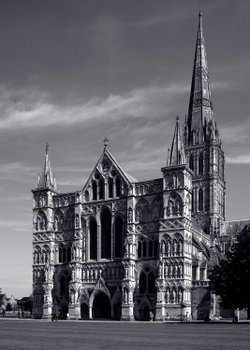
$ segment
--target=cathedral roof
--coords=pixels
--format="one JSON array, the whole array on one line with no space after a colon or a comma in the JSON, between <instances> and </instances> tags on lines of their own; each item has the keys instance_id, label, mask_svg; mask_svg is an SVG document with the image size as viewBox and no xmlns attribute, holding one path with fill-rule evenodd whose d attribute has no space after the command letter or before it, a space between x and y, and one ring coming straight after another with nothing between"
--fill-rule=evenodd
<instances>
[{"instance_id":1,"label":"cathedral roof","mask_svg":"<svg viewBox=\"0 0 250 350\"><path fill-rule=\"evenodd\" d=\"M167 162L167 166L176 166L184 164L186 164L186 159L183 142L182 141L179 123L179 117L177 116L176 120L176 124L174 134L171 148L169 151Z\"/></svg>"},{"instance_id":2,"label":"cathedral roof","mask_svg":"<svg viewBox=\"0 0 250 350\"><path fill-rule=\"evenodd\" d=\"M50 162L50 158L48 153L49 149L49 146L47 142L46 147L45 156L44 165L39 175L38 176L38 188L41 189L49 189L56 190L56 181L54 176L53 175L53 174Z\"/></svg>"},{"instance_id":3,"label":"cathedral roof","mask_svg":"<svg viewBox=\"0 0 250 350\"><path fill-rule=\"evenodd\" d=\"M225 235L231 236L232 238L236 238L237 236L243 229L246 225L250 225L250 221L249 219L246 219L242 220L238 220L226 221L225 224Z\"/></svg>"}]
</instances>

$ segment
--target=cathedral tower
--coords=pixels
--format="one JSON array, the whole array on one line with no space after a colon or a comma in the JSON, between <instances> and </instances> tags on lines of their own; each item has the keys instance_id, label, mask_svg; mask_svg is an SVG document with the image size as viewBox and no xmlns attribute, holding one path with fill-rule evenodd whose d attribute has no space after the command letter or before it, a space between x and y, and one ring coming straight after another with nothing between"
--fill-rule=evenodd
<instances>
[{"instance_id":1,"label":"cathedral tower","mask_svg":"<svg viewBox=\"0 0 250 350\"><path fill-rule=\"evenodd\" d=\"M57 193L56 188L56 182L52 172L48 151L50 146L47 143L46 148L44 165L38 177L38 181L37 188L32 190L33 194L33 292L34 296L33 309L33 317L50 317L52 310L52 294L53 286L54 264L55 243L53 237L53 196Z\"/></svg>"},{"instance_id":2,"label":"cathedral tower","mask_svg":"<svg viewBox=\"0 0 250 350\"><path fill-rule=\"evenodd\" d=\"M158 289L156 312L156 316L158 320L170 317L177 319L182 319L183 315L191 313L191 290L192 268L192 250L191 252L192 238L191 205L192 183L192 172L186 164L186 158L179 125L179 117L177 117L175 129L171 148L168 153L167 166L161 169L163 174L163 194L164 216L160 223L159 241L161 249L159 263L159 273L157 281Z\"/></svg>"},{"instance_id":3,"label":"cathedral tower","mask_svg":"<svg viewBox=\"0 0 250 350\"><path fill-rule=\"evenodd\" d=\"M224 152L215 120L211 95L210 84L202 24L202 14L200 10L194 61L188 116L185 122L184 131L184 135L185 151L189 167L193 172L193 187L192 212L193 216L206 233L209 233L213 239L220 234L222 225L225 220L225 205Z\"/></svg>"}]
</instances>

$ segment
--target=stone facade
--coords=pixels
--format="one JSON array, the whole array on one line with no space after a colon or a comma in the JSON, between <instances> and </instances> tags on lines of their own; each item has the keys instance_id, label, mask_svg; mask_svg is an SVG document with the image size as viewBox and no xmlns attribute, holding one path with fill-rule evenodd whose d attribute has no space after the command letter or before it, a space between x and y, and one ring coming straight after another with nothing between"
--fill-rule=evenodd
<instances>
[{"instance_id":1,"label":"stone facade","mask_svg":"<svg viewBox=\"0 0 250 350\"><path fill-rule=\"evenodd\" d=\"M33 289L34 299L33 316L47 318L54 312L63 318L79 319L106 318L129 320L146 320L152 318L159 320L173 319L180 320L191 316L195 319L201 318L213 307L208 287L208 271L220 253L216 242L221 235L225 220L224 152L214 118L202 26L202 16L200 12L188 117L185 121L183 136L177 119L172 144L168 154L167 164L161 169L162 178L140 182L128 175L119 165L109 151L105 139L103 152L88 180L82 190L71 193L59 193L53 176L47 146L44 166L38 179L38 186L33 191Z\"/></svg>"}]
</instances>

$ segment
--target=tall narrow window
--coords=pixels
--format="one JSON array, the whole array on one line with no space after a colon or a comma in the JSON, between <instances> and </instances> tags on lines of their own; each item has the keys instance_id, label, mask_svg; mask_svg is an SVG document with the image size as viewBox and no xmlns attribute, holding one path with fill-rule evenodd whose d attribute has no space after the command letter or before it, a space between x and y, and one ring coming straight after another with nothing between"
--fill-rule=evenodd
<instances>
[{"instance_id":1,"label":"tall narrow window","mask_svg":"<svg viewBox=\"0 0 250 350\"><path fill-rule=\"evenodd\" d=\"M141 258L142 254L142 243L140 240L138 243L138 258Z\"/></svg>"},{"instance_id":2,"label":"tall narrow window","mask_svg":"<svg viewBox=\"0 0 250 350\"><path fill-rule=\"evenodd\" d=\"M143 257L146 257L147 255L147 245L145 239L143 242Z\"/></svg>"},{"instance_id":3,"label":"tall narrow window","mask_svg":"<svg viewBox=\"0 0 250 350\"><path fill-rule=\"evenodd\" d=\"M193 172L194 170L194 159L193 154L191 154L189 160L189 167Z\"/></svg>"},{"instance_id":4,"label":"tall narrow window","mask_svg":"<svg viewBox=\"0 0 250 350\"><path fill-rule=\"evenodd\" d=\"M90 259L95 260L97 259L97 224L95 219L91 219L90 224L90 231L89 229L90 235L89 239L90 241Z\"/></svg>"},{"instance_id":5,"label":"tall narrow window","mask_svg":"<svg viewBox=\"0 0 250 350\"><path fill-rule=\"evenodd\" d=\"M121 191L121 182L119 177L117 177L116 180L116 197L120 197Z\"/></svg>"},{"instance_id":6,"label":"tall narrow window","mask_svg":"<svg viewBox=\"0 0 250 350\"><path fill-rule=\"evenodd\" d=\"M93 200L97 200L97 185L96 181L93 180L92 183L92 192Z\"/></svg>"},{"instance_id":7,"label":"tall narrow window","mask_svg":"<svg viewBox=\"0 0 250 350\"><path fill-rule=\"evenodd\" d=\"M149 257L152 257L153 255L153 242L151 239L149 242Z\"/></svg>"},{"instance_id":8,"label":"tall narrow window","mask_svg":"<svg viewBox=\"0 0 250 350\"><path fill-rule=\"evenodd\" d=\"M63 248L61 245L59 248L59 263L62 263L63 261Z\"/></svg>"},{"instance_id":9,"label":"tall narrow window","mask_svg":"<svg viewBox=\"0 0 250 350\"><path fill-rule=\"evenodd\" d=\"M199 191L199 211L203 211L203 190L202 187Z\"/></svg>"},{"instance_id":10,"label":"tall narrow window","mask_svg":"<svg viewBox=\"0 0 250 350\"><path fill-rule=\"evenodd\" d=\"M67 249L67 262L70 262L71 260L71 247L70 245Z\"/></svg>"},{"instance_id":11,"label":"tall narrow window","mask_svg":"<svg viewBox=\"0 0 250 350\"><path fill-rule=\"evenodd\" d=\"M66 249L63 245L63 249L62 254L63 252L62 256L63 254L62 261L64 263L65 263L67 258L67 254Z\"/></svg>"},{"instance_id":12,"label":"tall narrow window","mask_svg":"<svg viewBox=\"0 0 250 350\"><path fill-rule=\"evenodd\" d=\"M89 193L86 189L85 194L85 201L88 202L89 200Z\"/></svg>"},{"instance_id":13,"label":"tall narrow window","mask_svg":"<svg viewBox=\"0 0 250 350\"><path fill-rule=\"evenodd\" d=\"M109 211L110 210L105 209L104 210L101 215L101 258L110 259L111 257L111 215Z\"/></svg>"},{"instance_id":14,"label":"tall narrow window","mask_svg":"<svg viewBox=\"0 0 250 350\"><path fill-rule=\"evenodd\" d=\"M203 161L203 153L200 153L199 158L199 174L202 175L203 175L203 168L204 170Z\"/></svg>"},{"instance_id":15,"label":"tall narrow window","mask_svg":"<svg viewBox=\"0 0 250 350\"><path fill-rule=\"evenodd\" d=\"M194 192L192 189L191 203L191 210L193 213L194 209Z\"/></svg>"},{"instance_id":16,"label":"tall narrow window","mask_svg":"<svg viewBox=\"0 0 250 350\"><path fill-rule=\"evenodd\" d=\"M110 198L114 197L113 196L113 179L111 178L109 178L108 183L109 197Z\"/></svg>"},{"instance_id":17,"label":"tall narrow window","mask_svg":"<svg viewBox=\"0 0 250 350\"><path fill-rule=\"evenodd\" d=\"M157 257L158 255L158 241L156 240L154 240L154 256Z\"/></svg>"},{"instance_id":18,"label":"tall narrow window","mask_svg":"<svg viewBox=\"0 0 250 350\"><path fill-rule=\"evenodd\" d=\"M104 180L101 178L99 181L99 199L104 199Z\"/></svg>"},{"instance_id":19,"label":"tall narrow window","mask_svg":"<svg viewBox=\"0 0 250 350\"><path fill-rule=\"evenodd\" d=\"M120 216L118 216L115 221L115 257L118 258L122 257L123 239L123 222Z\"/></svg>"}]
</instances>

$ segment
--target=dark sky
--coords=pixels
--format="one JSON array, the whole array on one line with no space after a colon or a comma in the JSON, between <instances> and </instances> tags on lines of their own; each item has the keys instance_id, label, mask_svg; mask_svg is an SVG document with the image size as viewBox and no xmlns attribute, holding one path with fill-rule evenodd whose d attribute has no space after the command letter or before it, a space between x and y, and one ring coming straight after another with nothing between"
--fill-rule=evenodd
<instances>
[{"instance_id":1,"label":"dark sky","mask_svg":"<svg viewBox=\"0 0 250 350\"><path fill-rule=\"evenodd\" d=\"M180 115L182 121L187 112L197 27L199 5L204 15L203 22L215 115L224 146L227 161L226 170L227 192L227 219L250 218L249 202L250 148L250 107L250 47L249 43L250 23L249 19L250 2L246 0L183 1L179 0L80 0L16 0L0 0L0 231L1 235L0 256L0 266L8 266L5 270L1 269L0 286L8 295L14 294L17 298L31 293L32 235L32 198L30 190L36 186L37 174L42 165L46 142L50 143L50 154L59 189L63 192L82 188L102 151L104 136L109 138L109 149L123 168L137 179L148 179L161 176L161 167L165 165L167 148L171 143L176 115Z\"/></svg>"}]
</instances>

